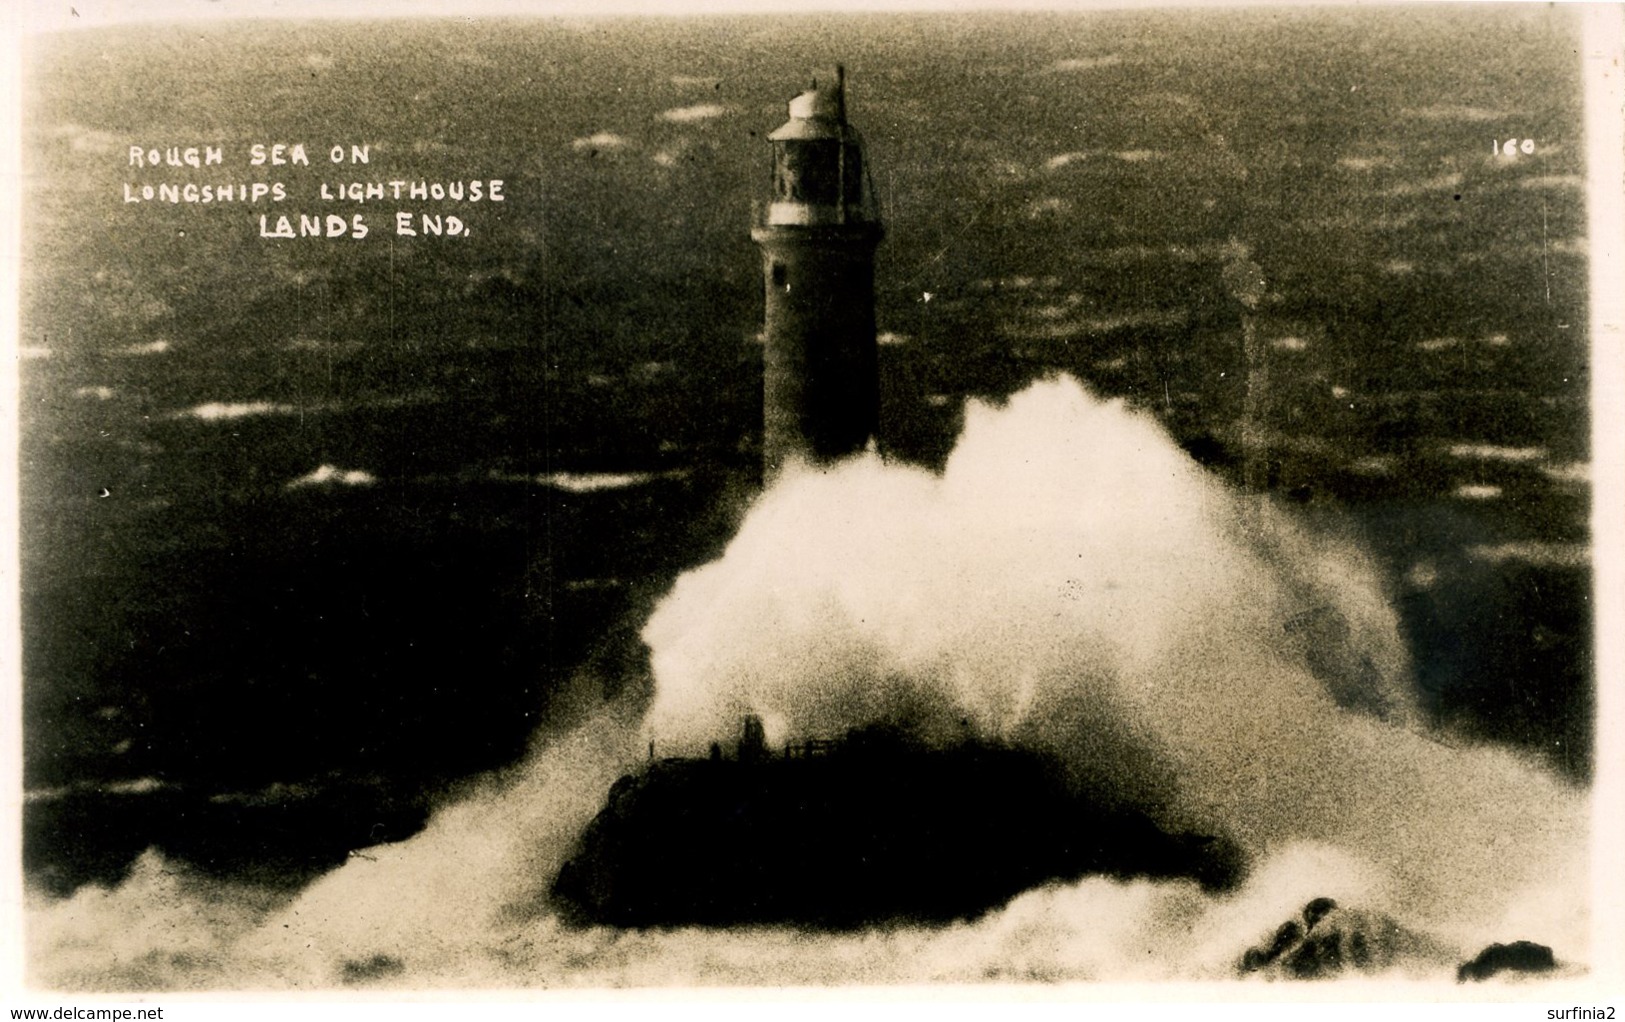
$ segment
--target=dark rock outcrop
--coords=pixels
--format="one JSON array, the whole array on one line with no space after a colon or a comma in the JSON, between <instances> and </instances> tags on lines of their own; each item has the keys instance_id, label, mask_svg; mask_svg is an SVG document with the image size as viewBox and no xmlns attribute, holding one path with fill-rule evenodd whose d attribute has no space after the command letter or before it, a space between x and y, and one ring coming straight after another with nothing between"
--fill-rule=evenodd
<instances>
[{"instance_id":1,"label":"dark rock outcrop","mask_svg":"<svg viewBox=\"0 0 1625 1022\"><path fill-rule=\"evenodd\" d=\"M1057 765L1031 752L977 743L935 750L912 746L895 735L874 731L819 745L816 755L662 761L619 781L552 886L552 901L567 921L630 927L786 923L841 928L893 921L931 922L973 917L1038 884L1090 874L1194 878L1212 889L1233 885L1241 875L1239 854L1225 840L1166 833L1139 811L1106 807L1070 789Z\"/></svg>"},{"instance_id":2,"label":"dark rock outcrop","mask_svg":"<svg viewBox=\"0 0 1625 1022\"><path fill-rule=\"evenodd\" d=\"M1482 981L1503 972L1540 973L1554 971L1557 966L1552 949L1547 946L1529 941L1520 940L1509 944L1494 943L1482 950L1474 959L1461 965L1457 972L1457 982Z\"/></svg>"},{"instance_id":3,"label":"dark rock outcrop","mask_svg":"<svg viewBox=\"0 0 1625 1022\"><path fill-rule=\"evenodd\" d=\"M1440 959L1443 950L1427 938L1401 927L1392 917L1377 913L1341 907L1331 898L1317 898L1306 904L1299 919L1285 921L1268 940L1245 952L1237 968L1242 974L1261 973L1272 977L1302 979L1328 978L1351 972L1379 973L1411 960L1433 961Z\"/></svg>"}]
</instances>

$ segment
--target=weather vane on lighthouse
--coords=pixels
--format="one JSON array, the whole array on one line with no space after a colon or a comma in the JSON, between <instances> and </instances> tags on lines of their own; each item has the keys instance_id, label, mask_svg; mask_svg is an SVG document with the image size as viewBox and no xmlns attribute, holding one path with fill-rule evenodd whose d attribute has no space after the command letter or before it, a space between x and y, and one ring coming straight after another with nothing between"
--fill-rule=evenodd
<instances>
[{"instance_id":1,"label":"weather vane on lighthouse","mask_svg":"<svg viewBox=\"0 0 1625 1022\"><path fill-rule=\"evenodd\" d=\"M772 197L753 225L752 238L762 247L765 289L763 429L763 477L771 479L792 464L817 466L864 449L875 435L878 423L879 397L874 304L874 253L884 231L865 165L861 138L847 121L844 68L838 67L834 88L816 85L789 101L789 121L768 135L773 151Z\"/></svg>"}]
</instances>

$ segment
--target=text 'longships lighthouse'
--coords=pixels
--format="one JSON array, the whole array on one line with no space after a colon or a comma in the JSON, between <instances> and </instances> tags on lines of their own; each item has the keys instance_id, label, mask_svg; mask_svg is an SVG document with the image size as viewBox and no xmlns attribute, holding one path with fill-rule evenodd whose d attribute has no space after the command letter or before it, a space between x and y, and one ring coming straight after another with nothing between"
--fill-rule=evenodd
<instances>
[{"instance_id":1,"label":"text 'longships lighthouse'","mask_svg":"<svg viewBox=\"0 0 1625 1022\"><path fill-rule=\"evenodd\" d=\"M846 120L844 70L838 69L835 86L808 90L789 102L789 121L768 135L773 151L772 197L753 225L752 237L762 248L765 278L763 475L770 479L791 463L817 465L862 450L876 434L879 402L874 303L874 253L884 231L866 170L861 138Z\"/></svg>"}]
</instances>

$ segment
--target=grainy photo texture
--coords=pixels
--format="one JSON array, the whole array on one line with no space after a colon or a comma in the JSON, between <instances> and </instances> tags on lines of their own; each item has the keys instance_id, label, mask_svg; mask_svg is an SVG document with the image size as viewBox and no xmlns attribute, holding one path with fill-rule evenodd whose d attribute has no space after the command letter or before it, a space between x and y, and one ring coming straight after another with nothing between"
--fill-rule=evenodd
<instances>
[{"instance_id":1,"label":"grainy photo texture","mask_svg":"<svg viewBox=\"0 0 1625 1022\"><path fill-rule=\"evenodd\" d=\"M1581 975L1589 968L1587 818L1595 753L1584 155L1579 18L1561 7L1375 8L186 20L41 31L25 41L21 464L26 952L30 984L71 991L1216 980L1260 984L1371 976L1502 983Z\"/></svg>"}]
</instances>

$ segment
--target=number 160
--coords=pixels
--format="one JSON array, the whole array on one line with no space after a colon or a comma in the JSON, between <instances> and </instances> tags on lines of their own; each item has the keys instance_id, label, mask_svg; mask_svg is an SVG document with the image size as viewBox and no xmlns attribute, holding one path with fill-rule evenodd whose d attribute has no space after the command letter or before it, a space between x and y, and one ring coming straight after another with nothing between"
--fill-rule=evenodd
<instances>
[{"instance_id":1,"label":"number 160","mask_svg":"<svg viewBox=\"0 0 1625 1022\"><path fill-rule=\"evenodd\" d=\"M1535 150L1535 140L1531 138L1526 138L1521 140L1515 139L1509 139L1503 142L1499 140L1492 140L1492 151L1494 155L1516 156L1520 151L1524 154L1532 154Z\"/></svg>"}]
</instances>

